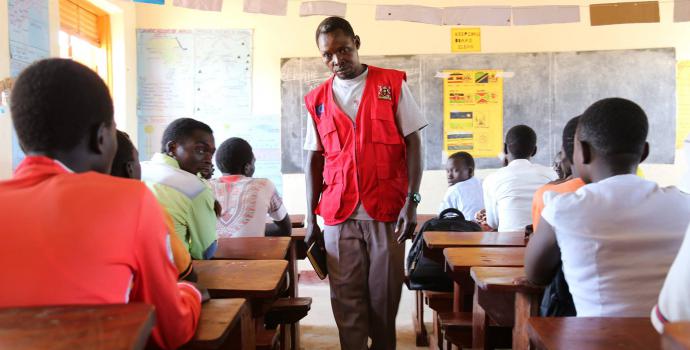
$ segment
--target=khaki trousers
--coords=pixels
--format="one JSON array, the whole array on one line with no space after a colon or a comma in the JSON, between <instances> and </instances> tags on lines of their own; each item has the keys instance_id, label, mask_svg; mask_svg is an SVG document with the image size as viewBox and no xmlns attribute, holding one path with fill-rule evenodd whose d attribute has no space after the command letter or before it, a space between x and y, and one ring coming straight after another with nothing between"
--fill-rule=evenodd
<instances>
[{"instance_id":1,"label":"khaki trousers","mask_svg":"<svg viewBox=\"0 0 690 350\"><path fill-rule=\"evenodd\" d=\"M395 223L386 223L370 220L349 220L336 226L324 226L324 237L327 254L327 264L331 295L332 310L338 327L341 349L346 350L358 350L367 349L368 337L372 339L371 349L378 350L396 349L395 319L397 315L404 275L404 244L397 244L394 228Z\"/></svg>"}]
</instances>

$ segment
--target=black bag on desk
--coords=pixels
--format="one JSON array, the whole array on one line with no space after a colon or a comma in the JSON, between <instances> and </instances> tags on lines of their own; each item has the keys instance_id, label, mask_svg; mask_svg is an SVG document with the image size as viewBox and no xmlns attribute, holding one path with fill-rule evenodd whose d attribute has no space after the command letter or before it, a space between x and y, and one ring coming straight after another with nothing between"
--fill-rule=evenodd
<instances>
[{"instance_id":1,"label":"black bag on desk","mask_svg":"<svg viewBox=\"0 0 690 350\"><path fill-rule=\"evenodd\" d=\"M453 290L453 282L444 270L444 266L424 256L423 251L424 242L423 237L423 233L429 231L447 231L470 232L478 232L482 231L481 227L476 223L466 220L461 212L454 208L450 208L441 212L437 218L431 219L424 223L418 233L414 238L407 260L406 269L407 267L409 283L408 288L411 290L426 290L444 292L449 292Z\"/></svg>"}]
</instances>

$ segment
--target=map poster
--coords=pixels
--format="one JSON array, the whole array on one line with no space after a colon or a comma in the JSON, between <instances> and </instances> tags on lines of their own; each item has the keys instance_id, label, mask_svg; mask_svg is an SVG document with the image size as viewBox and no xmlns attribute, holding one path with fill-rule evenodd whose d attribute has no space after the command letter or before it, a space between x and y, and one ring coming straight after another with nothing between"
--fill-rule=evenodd
<instances>
[{"instance_id":1,"label":"map poster","mask_svg":"<svg viewBox=\"0 0 690 350\"><path fill-rule=\"evenodd\" d=\"M444 72L444 129L443 133L444 141L443 150L448 155L461 151L466 151L476 158L492 158L498 156L503 149L503 81L498 70L448 70Z\"/></svg>"}]
</instances>

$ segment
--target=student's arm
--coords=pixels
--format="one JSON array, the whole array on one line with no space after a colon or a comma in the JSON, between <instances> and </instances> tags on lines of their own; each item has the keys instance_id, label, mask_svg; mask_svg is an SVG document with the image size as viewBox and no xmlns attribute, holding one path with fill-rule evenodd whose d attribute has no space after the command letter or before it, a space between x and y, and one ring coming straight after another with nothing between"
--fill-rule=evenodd
<instances>
[{"instance_id":1,"label":"student's arm","mask_svg":"<svg viewBox=\"0 0 690 350\"><path fill-rule=\"evenodd\" d=\"M525 269L528 280L532 283L539 285L545 285L550 283L556 273L561 257L554 230L550 223L541 217L537 231L532 235L527 246L525 256Z\"/></svg>"},{"instance_id":2,"label":"student's arm","mask_svg":"<svg viewBox=\"0 0 690 350\"><path fill-rule=\"evenodd\" d=\"M217 219L215 214L214 205L215 200L211 188L205 188L200 194L195 197L192 201L190 214L188 220L188 225L192 241L191 254L193 259L210 259L213 255L217 247L216 221Z\"/></svg>"},{"instance_id":3,"label":"student's arm","mask_svg":"<svg viewBox=\"0 0 690 350\"><path fill-rule=\"evenodd\" d=\"M415 131L405 137L407 166L408 186L408 194L413 193L418 193L422 176L422 161L421 156L423 147L421 141L421 137L419 131ZM417 204L412 201L408 195L404 205L400 212L396 226L396 233L398 236L398 242L401 242L410 237L412 234L416 225Z\"/></svg>"},{"instance_id":4,"label":"student's arm","mask_svg":"<svg viewBox=\"0 0 690 350\"><path fill-rule=\"evenodd\" d=\"M315 211L323 188L323 171L325 160L321 151L308 151L307 160L305 168L306 187L307 197L307 212L306 223L307 227L305 240L308 246L317 241L321 241L322 237L322 233L320 228L317 223Z\"/></svg>"},{"instance_id":5,"label":"student's arm","mask_svg":"<svg viewBox=\"0 0 690 350\"><path fill-rule=\"evenodd\" d=\"M177 276L177 271L170 259L170 253L168 246L170 237L165 225L161 210L152 194L144 190L139 205L139 214L140 220L134 235L133 246L136 262L132 290L130 294L130 301L147 303L155 306L156 318L156 325L153 331L152 336L157 345L165 349L177 348L190 340L194 334L197 327L201 310L201 293L193 285L183 282L176 282Z\"/></svg>"},{"instance_id":6,"label":"student's arm","mask_svg":"<svg viewBox=\"0 0 690 350\"><path fill-rule=\"evenodd\" d=\"M268 214L279 229L277 236L290 236L292 231L292 225L287 210L284 205L282 199L271 182L269 187L271 192L271 197L269 201Z\"/></svg>"},{"instance_id":7,"label":"student's arm","mask_svg":"<svg viewBox=\"0 0 690 350\"><path fill-rule=\"evenodd\" d=\"M499 220L498 215L497 204L495 199L493 195L493 181L491 181L491 178L487 178L484 184L483 189L484 196L485 212L486 224L493 229L497 229L499 225Z\"/></svg>"}]
</instances>

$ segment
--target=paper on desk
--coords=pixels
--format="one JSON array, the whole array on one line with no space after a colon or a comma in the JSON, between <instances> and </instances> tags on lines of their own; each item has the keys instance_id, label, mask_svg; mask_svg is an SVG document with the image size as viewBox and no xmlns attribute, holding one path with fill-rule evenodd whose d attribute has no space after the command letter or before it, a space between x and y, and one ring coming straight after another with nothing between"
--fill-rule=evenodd
<instances>
[{"instance_id":1,"label":"paper on desk","mask_svg":"<svg viewBox=\"0 0 690 350\"><path fill-rule=\"evenodd\" d=\"M220 12L222 8L223 0L174 0L173 5L175 6L206 11L213 11Z\"/></svg>"},{"instance_id":2,"label":"paper on desk","mask_svg":"<svg viewBox=\"0 0 690 350\"><path fill-rule=\"evenodd\" d=\"M443 9L443 25L476 25L499 26L509 26L511 22L511 6L466 6L464 7L449 7Z\"/></svg>"},{"instance_id":3,"label":"paper on desk","mask_svg":"<svg viewBox=\"0 0 690 350\"><path fill-rule=\"evenodd\" d=\"M431 7L410 5L376 5L376 20L390 20L416 22L430 24L441 25L443 17L443 9Z\"/></svg>"},{"instance_id":4,"label":"paper on desk","mask_svg":"<svg viewBox=\"0 0 690 350\"><path fill-rule=\"evenodd\" d=\"M543 24L566 23L576 23L580 21L580 8L576 5L570 6L538 6L512 7L513 23L515 25L534 25Z\"/></svg>"},{"instance_id":5,"label":"paper on desk","mask_svg":"<svg viewBox=\"0 0 690 350\"><path fill-rule=\"evenodd\" d=\"M690 0L675 0L674 5L674 22L683 22L690 21Z\"/></svg>"},{"instance_id":6,"label":"paper on desk","mask_svg":"<svg viewBox=\"0 0 690 350\"><path fill-rule=\"evenodd\" d=\"M253 13L258 13L272 15L285 16L287 13L287 0L244 0L244 7L243 5L244 12Z\"/></svg>"},{"instance_id":7,"label":"paper on desk","mask_svg":"<svg viewBox=\"0 0 690 350\"><path fill-rule=\"evenodd\" d=\"M300 8L300 16L307 16L318 15L333 16L344 17L346 13L346 4L344 3L332 1L306 1L301 3Z\"/></svg>"}]
</instances>

